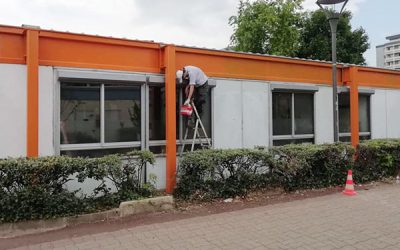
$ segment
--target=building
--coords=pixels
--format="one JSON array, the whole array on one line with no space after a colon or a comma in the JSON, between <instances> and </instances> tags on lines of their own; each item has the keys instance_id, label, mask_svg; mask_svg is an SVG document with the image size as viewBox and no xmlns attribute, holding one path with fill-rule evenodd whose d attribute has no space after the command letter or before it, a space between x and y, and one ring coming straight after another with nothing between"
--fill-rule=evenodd
<instances>
[{"instance_id":1,"label":"building","mask_svg":"<svg viewBox=\"0 0 400 250\"><path fill-rule=\"evenodd\" d=\"M400 70L400 34L396 35L386 37L386 39L390 41L389 42L385 44L377 46L376 48L377 62L377 67L399 70Z\"/></svg>"},{"instance_id":2,"label":"building","mask_svg":"<svg viewBox=\"0 0 400 250\"><path fill-rule=\"evenodd\" d=\"M176 71L186 65L195 65L203 69L210 78L212 87L203 119L215 148L248 148L296 143L333 143L332 76L331 63L327 62L187 47L168 44L51 31L27 27L0 26L0 132L0 158L24 156L70 155L94 156L136 149L149 149L157 155L157 164L149 167L147 173L155 173L158 177L157 186L171 191L174 185L177 162L177 153L182 142L185 125L176 111L183 99L181 88L176 78ZM400 71L351 65L338 65L340 139L357 145L359 139L380 138L400 138L400 117L397 110L400 105Z\"/></svg>"}]
</instances>

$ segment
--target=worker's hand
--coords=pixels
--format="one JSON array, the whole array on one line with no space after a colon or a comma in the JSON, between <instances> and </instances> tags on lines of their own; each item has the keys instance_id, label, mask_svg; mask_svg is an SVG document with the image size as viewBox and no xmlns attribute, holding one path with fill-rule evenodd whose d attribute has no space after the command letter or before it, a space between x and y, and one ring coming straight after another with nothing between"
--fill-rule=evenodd
<instances>
[{"instance_id":1,"label":"worker's hand","mask_svg":"<svg viewBox=\"0 0 400 250\"><path fill-rule=\"evenodd\" d=\"M185 106L188 106L190 103L190 99L186 99L186 101L184 103Z\"/></svg>"}]
</instances>

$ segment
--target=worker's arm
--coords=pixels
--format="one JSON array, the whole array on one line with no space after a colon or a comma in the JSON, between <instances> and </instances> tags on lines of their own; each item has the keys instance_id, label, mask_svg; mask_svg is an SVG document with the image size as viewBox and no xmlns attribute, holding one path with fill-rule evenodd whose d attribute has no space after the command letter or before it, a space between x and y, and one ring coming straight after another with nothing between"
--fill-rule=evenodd
<instances>
[{"instance_id":1,"label":"worker's arm","mask_svg":"<svg viewBox=\"0 0 400 250\"><path fill-rule=\"evenodd\" d=\"M190 104L190 102L192 98L195 86L194 88L194 85L188 85L186 88L190 88L188 89L187 98L184 104L186 105ZM186 90L187 93L187 89Z\"/></svg>"}]
</instances>

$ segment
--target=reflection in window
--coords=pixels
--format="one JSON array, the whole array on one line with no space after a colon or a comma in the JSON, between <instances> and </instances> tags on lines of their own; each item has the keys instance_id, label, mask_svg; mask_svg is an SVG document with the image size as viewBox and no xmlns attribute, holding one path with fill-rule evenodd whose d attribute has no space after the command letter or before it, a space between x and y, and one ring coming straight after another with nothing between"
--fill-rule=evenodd
<instances>
[{"instance_id":1,"label":"reflection in window","mask_svg":"<svg viewBox=\"0 0 400 250\"><path fill-rule=\"evenodd\" d=\"M102 149L97 149L77 150L65 151L61 151L61 155L63 155L73 157L83 157L96 158L111 154L126 154L130 152L140 150L140 146L135 148L122 148Z\"/></svg>"},{"instance_id":2,"label":"reflection in window","mask_svg":"<svg viewBox=\"0 0 400 250\"><path fill-rule=\"evenodd\" d=\"M141 133L141 103L140 86L118 85L105 85L105 103L104 107L105 111L105 142L119 142L140 141Z\"/></svg>"},{"instance_id":3,"label":"reflection in window","mask_svg":"<svg viewBox=\"0 0 400 250\"><path fill-rule=\"evenodd\" d=\"M60 132L61 144L93 143L100 143L100 86L91 84L61 84L61 91L60 114Z\"/></svg>"},{"instance_id":4,"label":"reflection in window","mask_svg":"<svg viewBox=\"0 0 400 250\"><path fill-rule=\"evenodd\" d=\"M313 96L309 94L297 93L295 95L294 93L295 125L295 134L313 134L314 132L314 105Z\"/></svg>"},{"instance_id":5,"label":"reflection in window","mask_svg":"<svg viewBox=\"0 0 400 250\"><path fill-rule=\"evenodd\" d=\"M292 134L292 115L291 111L292 107L292 93L273 93L273 135L288 135Z\"/></svg>"},{"instance_id":6,"label":"reflection in window","mask_svg":"<svg viewBox=\"0 0 400 250\"><path fill-rule=\"evenodd\" d=\"M288 144L309 143L314 143L314 93L288 92L272 92L272 104L273 126L273 144L275 146Z\"/></svg>"},{"instance_id":7,"label":"reflection in window","mask_svg":"<svg viewBox=\"0 0 400 250\"><path fill-rule=\"evenodd\" d=\"M339 133L340 131L339 137L340 141L345 142L350 141L351 125L350 120L350 97L349 93L340 93L338 98L339 114ZM359 124L360 140L365 140L371 138L370 123L370 95L365 95L360 94L358 100L359 98Z\"/></svg>"},{"instance_id":8,"label":"reflection in window","mask_svg":"<svg viewBox=\"0 0 400 250\"><path fill-rule=\"evenodd\" d=\"M162 86L151 86L149 89L149 140L166 140L165 131L165 88Z\"/></svg>"}]
</instances>

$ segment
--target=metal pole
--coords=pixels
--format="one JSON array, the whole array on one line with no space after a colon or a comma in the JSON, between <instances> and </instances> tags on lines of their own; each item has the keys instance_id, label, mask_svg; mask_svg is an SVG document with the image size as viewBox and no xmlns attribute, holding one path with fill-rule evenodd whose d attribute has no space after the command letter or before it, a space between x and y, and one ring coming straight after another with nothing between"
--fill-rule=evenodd
<instances>
[{"instance_id":1,"label":"metal pole","mask_svg":"<svg viewBox=\"0 0 400 250\"><path fill-rule=\"evenodd\" d=\"M332 41L332 75L333 87L332 85L333 91L333 114L334 136L334 142L339 142L339 138L338 107L337 83L337 56L336 47L337 37L336 39L337 33L337 27L339 19L339 14L337 13L330 13L330 15L328 16L331 29Z\"/></svg>"}]
</instances>

